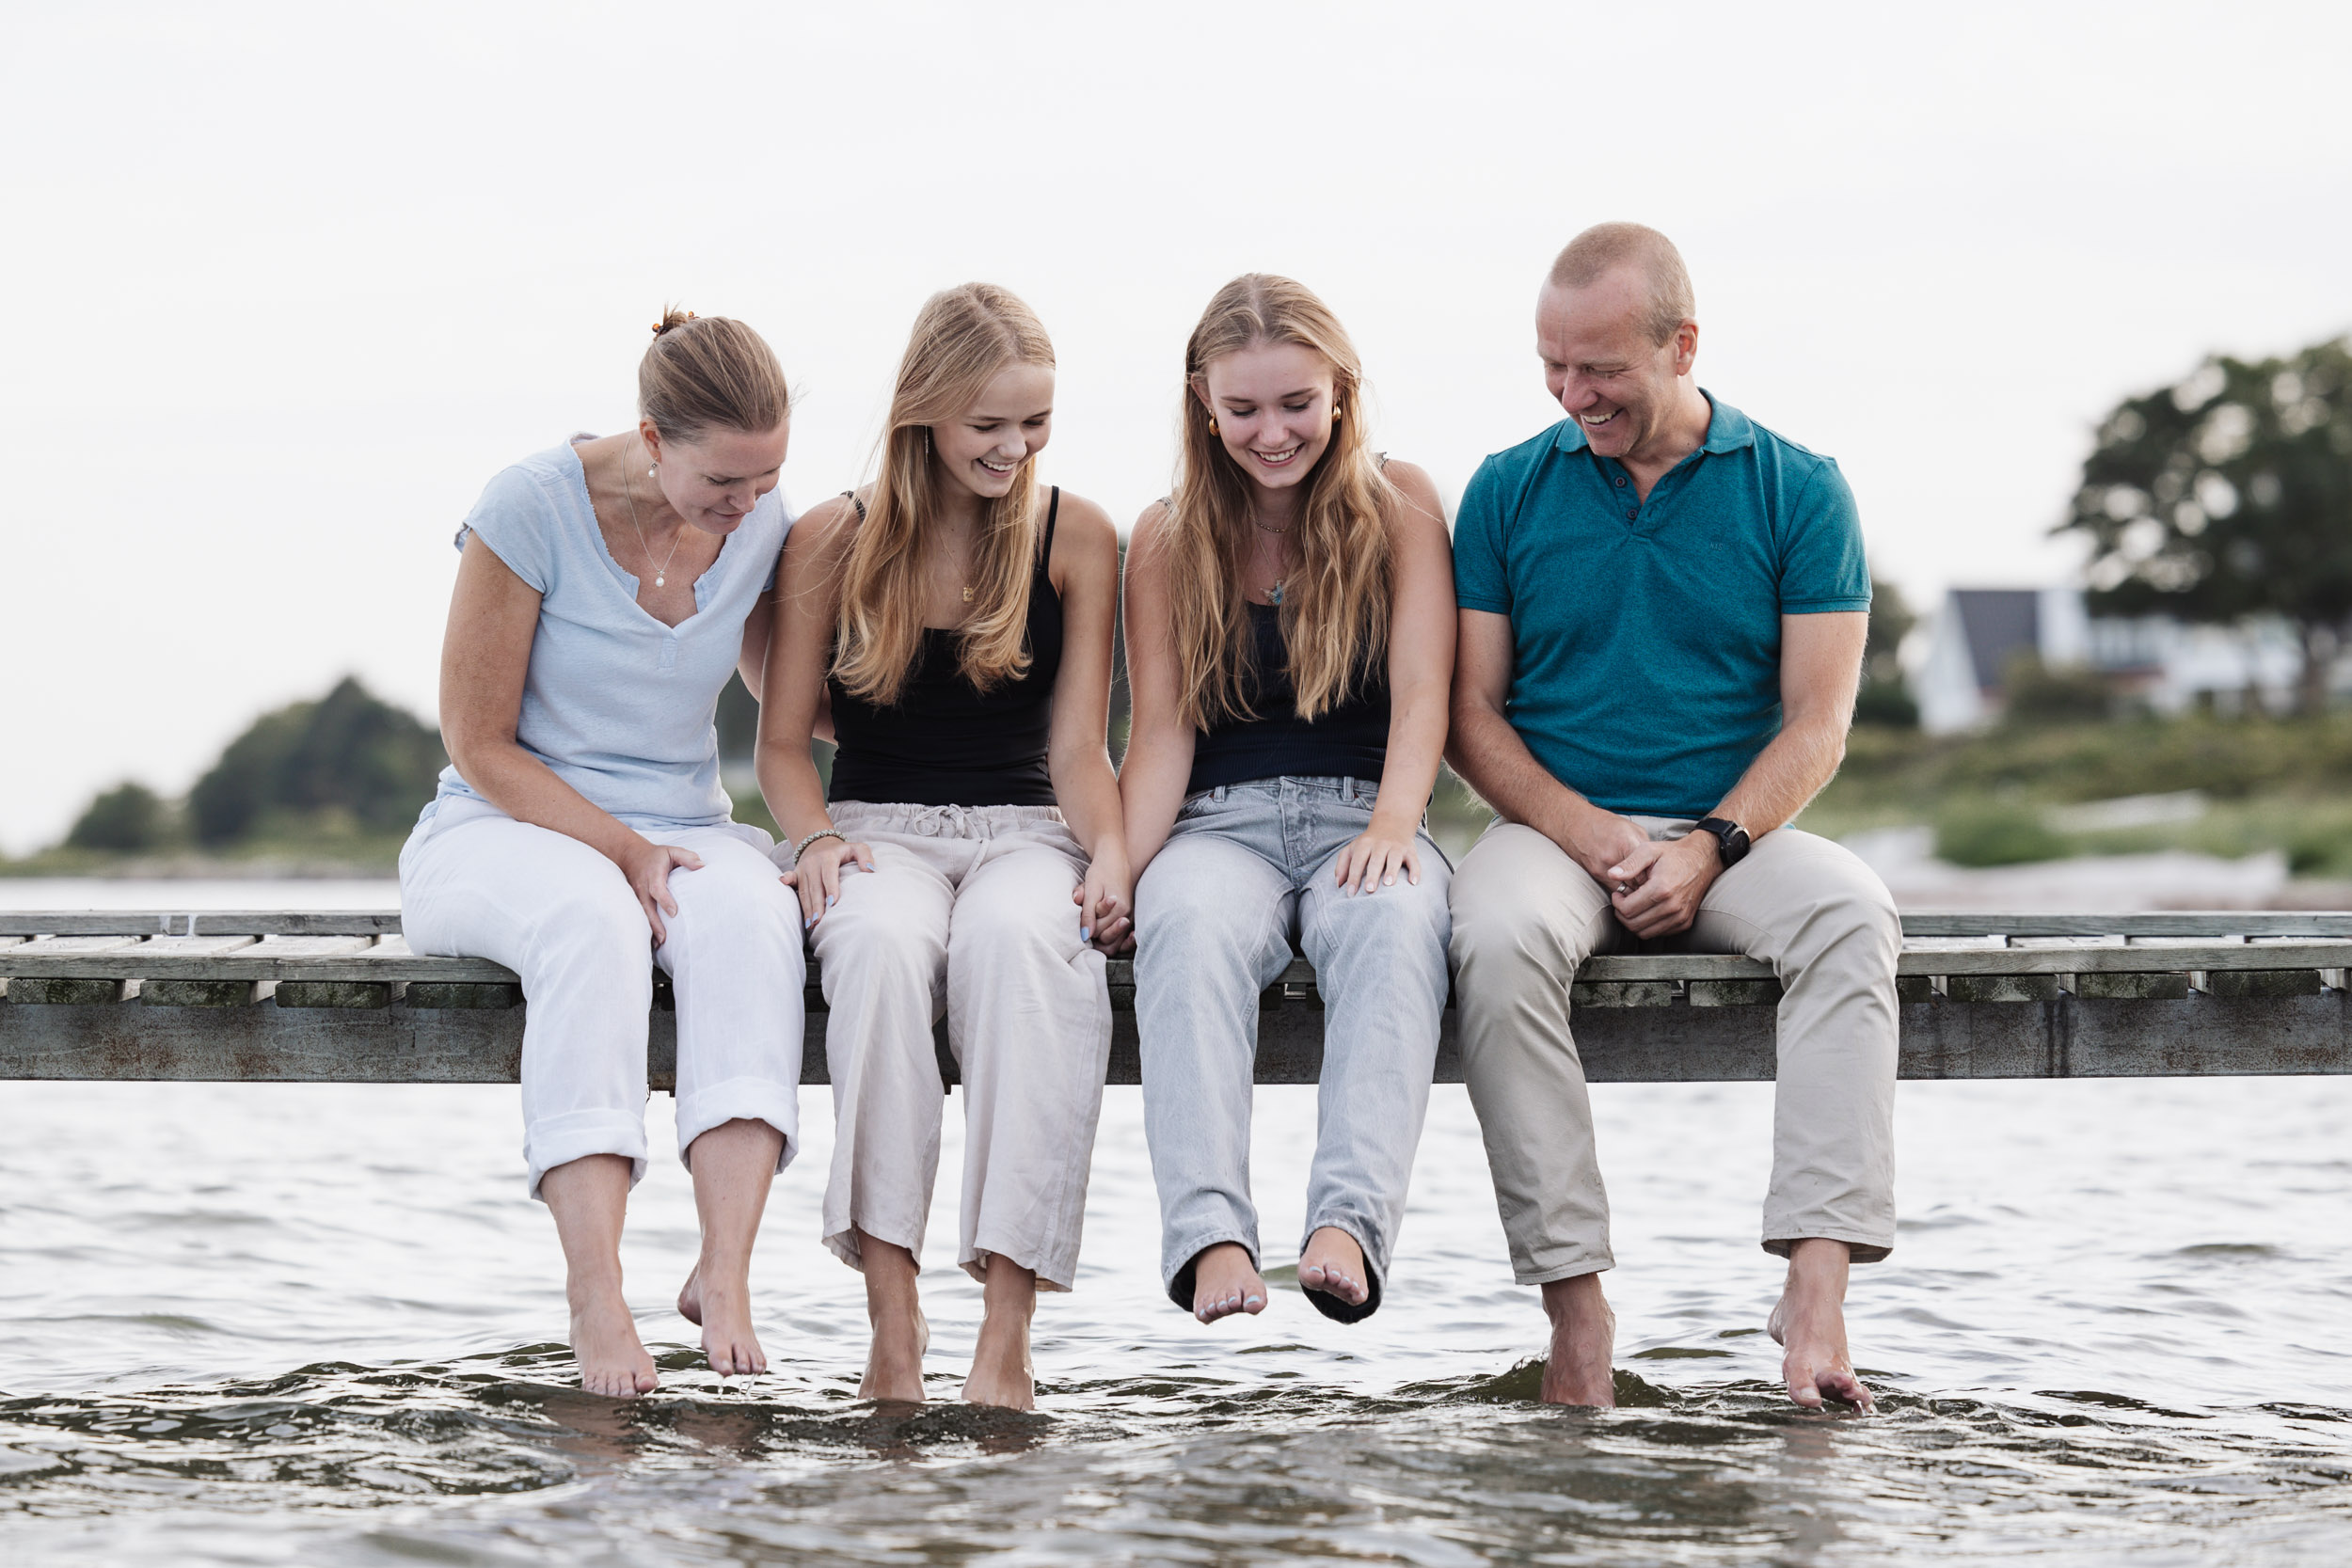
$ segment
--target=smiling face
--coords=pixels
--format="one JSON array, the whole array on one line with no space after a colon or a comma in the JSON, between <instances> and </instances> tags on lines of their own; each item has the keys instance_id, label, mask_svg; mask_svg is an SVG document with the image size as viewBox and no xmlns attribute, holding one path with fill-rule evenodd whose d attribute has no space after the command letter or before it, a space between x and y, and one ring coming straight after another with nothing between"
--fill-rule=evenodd
<instances>
[{"instance_id":1,"label":"smiling face","mask_svg":"<svg viewBox=\"0 0 2352 1568\"><path fill-rule=\"evenodd\" d=\"M1621 461L1664 443L1668 422L1681 397L1681 381L1690 375L1697 339L1696 325L1685 322L1664 344L1657 342L1645 325L1652 302L1647 284L1637 268L1618 266L1581 289L1548 284L1539 294L1536 321L1537 342L1549 392L1570 417L1577 420L1596 453Z\"/></svg>"},{"instance_id":2,"label":"smiling face","mask_svg":"<svg viewBox=\"0 0 2352 1568\"><path fill-rule=\"evenodd\" d=\"M1217 423L1217 437L1233 462L1258 484L1279 490L1303 483L1332 440L1336 381L1331 364L1319 352L1296 343L1256 342L1207 362L1197 392Z\"/></svg>"},{"instance_id":3,"label":"smiling face","mask_svg":"<svg viewBox=\"0 0 2352 1568\"><path fill-rule=\"evenodd\" d=\"M1004 367L992 377L977 399L956 418L930 427L934 464L948 481L987 500L999 499L1010 492L1021 466L1043 449L1050 438L1055 373L1051 365L1017 363Z\"/></svg>"},{"instance_id":4,"label":"smiling face","mask_svg":"<svg viewBox=\"0 0 2352 1568\"><path fill-rule=\"evenodd\" d=\"M788 445L788 420L759 434L713 426L688 439L662 439L649 420L641 424L640 433L658 467L655 480L666 503L689 525L721 537L734 531L760 499L777 485Z\"/></svg>"}]
</instances>

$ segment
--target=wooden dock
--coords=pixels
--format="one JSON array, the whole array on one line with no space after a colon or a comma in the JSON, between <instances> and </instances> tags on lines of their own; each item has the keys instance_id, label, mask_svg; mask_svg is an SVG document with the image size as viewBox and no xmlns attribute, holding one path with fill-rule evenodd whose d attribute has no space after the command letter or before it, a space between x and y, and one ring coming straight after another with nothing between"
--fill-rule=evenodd
<instances>
[{"instance_id":1,"label":"wooden dock","mask_svg":"<svg viewBox=\"0 0 2352 1568\"><path fill-rule=\"evenodd\" d=\"M516 1079L525 1004L514 974L487 960L418 956L405 946L398 912L70 912L0 913L0 1079L497 1083ZM2103 916L1907 915L1899 975L1902 1077L1916 1079L2319 1074L2352 1073L2352 913L2222 913ZM1773 1077L1776 980L1769 967L1739 956L1622 954L1590 959L1574 985L1577 1037L1593 1082L1737 1081ZM1312 970L1302 958L1262 998L1257 1081L1310 1084L1320 1076L1323 1010ZM1110 964L1114 1019L1110 1084L1139 1081L1131 964ZM655 1087L674 1081L675 1034L667 981L658 974L648 1064ZM812 966L803 1083L825 1083L824 1003ZM1436 1079L1458 1083L1461 1071L1449 1007ZM943 1080L957 1081L942 1038Z\"/></svg>"}]
</instances>

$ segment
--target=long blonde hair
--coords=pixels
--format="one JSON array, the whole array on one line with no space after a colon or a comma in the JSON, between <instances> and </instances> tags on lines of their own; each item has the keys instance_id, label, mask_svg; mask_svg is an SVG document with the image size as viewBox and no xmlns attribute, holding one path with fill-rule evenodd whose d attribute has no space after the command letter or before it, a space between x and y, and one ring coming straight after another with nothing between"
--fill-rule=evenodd
<instances>
[{"instance_id":1,"label":"long blonde hair","mask_svg":"<svg viewBox=\"0 0 2352 1568\"><path fill-rule=\"evenodd\" d=\"M883 707L897 703L918 657L923 629L925 546L930 522L939 512L943 481L931 460L930 428L955 419L973 404L998 372L1012 364L1055 365L1051 342L1034 312L1010 291L972 282L933 295L917 315L896 381L878 478L844 564L834 674L850 693ZM972 612L958 640L961 673L982 691L1021 675L1031 662L1025 637L1041 527L1031 459L1023 461L1006 496L984 502L975 546Z\"/></svg>"},{"instance_id":2,"label":"long blonde hair","mask_svg":"<svg viewBox=\"0 0 2352 1568\"><path fill-rule=\"evenodd\" d=\"M1200 729L1223 718L1254 719L1248 688L1256 644L1237 585L1251 548L1252 482L1224 449L1204 399L1206 367L1219 357L1259 343L1295 343L1318 354L1330 368L1339 420L1311 475L1295 530L1298 565L1284 583L1278 612L1299 718L1311 721L1349 699L1388 647L1393 559L1388 521L1392 491L1371 450L1360 414L1361 364L1353 343L1328 307L1306 286L1279 276L1248 273L1230 282L1214 296L1186 344L1182 454L1166 542L1170 638L1178 667L1180 716Z\"/></svg>"}]
</instances>

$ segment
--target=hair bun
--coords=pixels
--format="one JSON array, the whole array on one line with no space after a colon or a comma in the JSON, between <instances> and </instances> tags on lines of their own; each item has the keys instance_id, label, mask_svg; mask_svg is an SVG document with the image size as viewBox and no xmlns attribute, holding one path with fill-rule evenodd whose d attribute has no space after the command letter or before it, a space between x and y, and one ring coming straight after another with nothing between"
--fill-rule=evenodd
<instances>
[{"instance_id":1,"label":"hair bun","mask_svg":"<svg viewBox=\"0 0 2352 1568\"><path fill-rule=\"evenodd\" d=\"M652 327L653 336L657 338L697 319L695 312L668 307L660 322Z\"/></svg>"}]
</instances>

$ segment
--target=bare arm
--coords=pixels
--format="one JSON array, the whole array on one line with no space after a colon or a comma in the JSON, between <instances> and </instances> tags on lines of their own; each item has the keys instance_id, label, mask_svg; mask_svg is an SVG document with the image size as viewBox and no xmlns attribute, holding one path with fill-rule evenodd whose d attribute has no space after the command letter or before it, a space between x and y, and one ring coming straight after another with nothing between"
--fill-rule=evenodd
<instances>
[{"instance_id":1,"label":"bare arm","mask_svg":"<svg viewBox=\"0 0 2352 1568\"><path fill-rule=\"evenodd\" d=\"M1708 815L1735 822L1756 839L1786 824L1828 783L1842 761L1855 701L1867 626L1867 611L1782 615L1781 680L1783 728L1749 766L1730 793ZM1630 893L1616 899L1620 919L1638 936L1666 935L1688 927L1707 889L1723 869L1720 844L1711 834L1694 832L1670 844L1645 845L1611 873L1634 885Z\"/></svg>"},{"instance_id":2,"label":"bare arm","mask_svg":"<svg viewBox=\"0 0 2352 1568\"><path fill-rule=\"evenodd\" d=\"M1503 817L1542 832L1590 875L1606 883L1610 869L1647 836L1626 817L1602 810L1557 780L1534 756L1505 714L1506 701L1514 666L1512 629L1507 615L1466 609L1457 612L1458 636L1454 677L1452 724L1447 754L1457 773Z\"/></svg>"},{"instance_id":3,"label":"bare arm","mask_svg":"<svg viewBox=\"0 0 2352 1568\"><path fill-rule=\"evenodd\" d=\"M1137 879L1166 841L1183 803L1192 767L1196 730L1178 714L1178 669L1168 639L1168 577L1164 547L1168 520L1165 508L1156 502L1139 517L1130 541L1123 590L1132 713L1129 743L1120 777L1130 873Z\"/></svg>"},{"instance_id":4,"label":"bare arm","mask_svg":"<svg viewBox=\"0 0 2352 1568\"><path fill-rule=\"evenodd\" d=\"M1359 894L1393 881L1400 868L1412 882L1421 879L1416 835L1446 744L1456 632L1451 551L1441 503L1424 471L1412 465L1391 460L1385 470L1399 497L1389 521L1394 566L1388 667L1391 714L1377 803L1367 832L1343 850L1334 871L1342 886L1354 881Z\"/></svg>"},{"instance_id":5,"label":"bare arm","mask_svg":"<svg viewBox=\"0 0 2352 1568\"><path fill-rule=\"evenodd\" d=\"M854 515L847 500L835 499L810 510L788 531L779 569L767 649L755 761L762 794L788 845L833 826L809 743L818 724L837 607L840 566L853 535ZM871 867L870 852L833 838L812 844L790 877L801 896L805 925L813 924L838 893L838 875L845 857Z\"/></svg>"},{"instance_id":6,"label":"bare arm","mask_svg":"<svg viewBox=\"0 0 2352 1568\"><path fill-rule=\"evenodd\" d=\"M591 803L516 740L522 695L540 612L541 595L515 574L477 534L465 545L444 639L439 696L444 744L459 774L471 787L510 817L571 836L605 855L624 872L644 909L656 944L667 937L661 915L676 911L666 885L674 866L700 867L700 858L682 848L656 845Z\"/></svg>"},{"instance_id":7,"label":"bare arm","mask_svg":"<svg viewBox=\"0 0 2352 1568\"><path fill-rule=\"evenodd\" d=\"M1087 877L1074 893L1083 937L1106 949L1116 948L1127 936L1132 896L1119 783L1107 755L1107 727L1119 568L1116 531L1100 508L1065 491L1049 569L1055 574L1063 603L1064 648L1054 693L1047 762L1057 801L1090 860Z\"/></svg>"}]
</instances>

